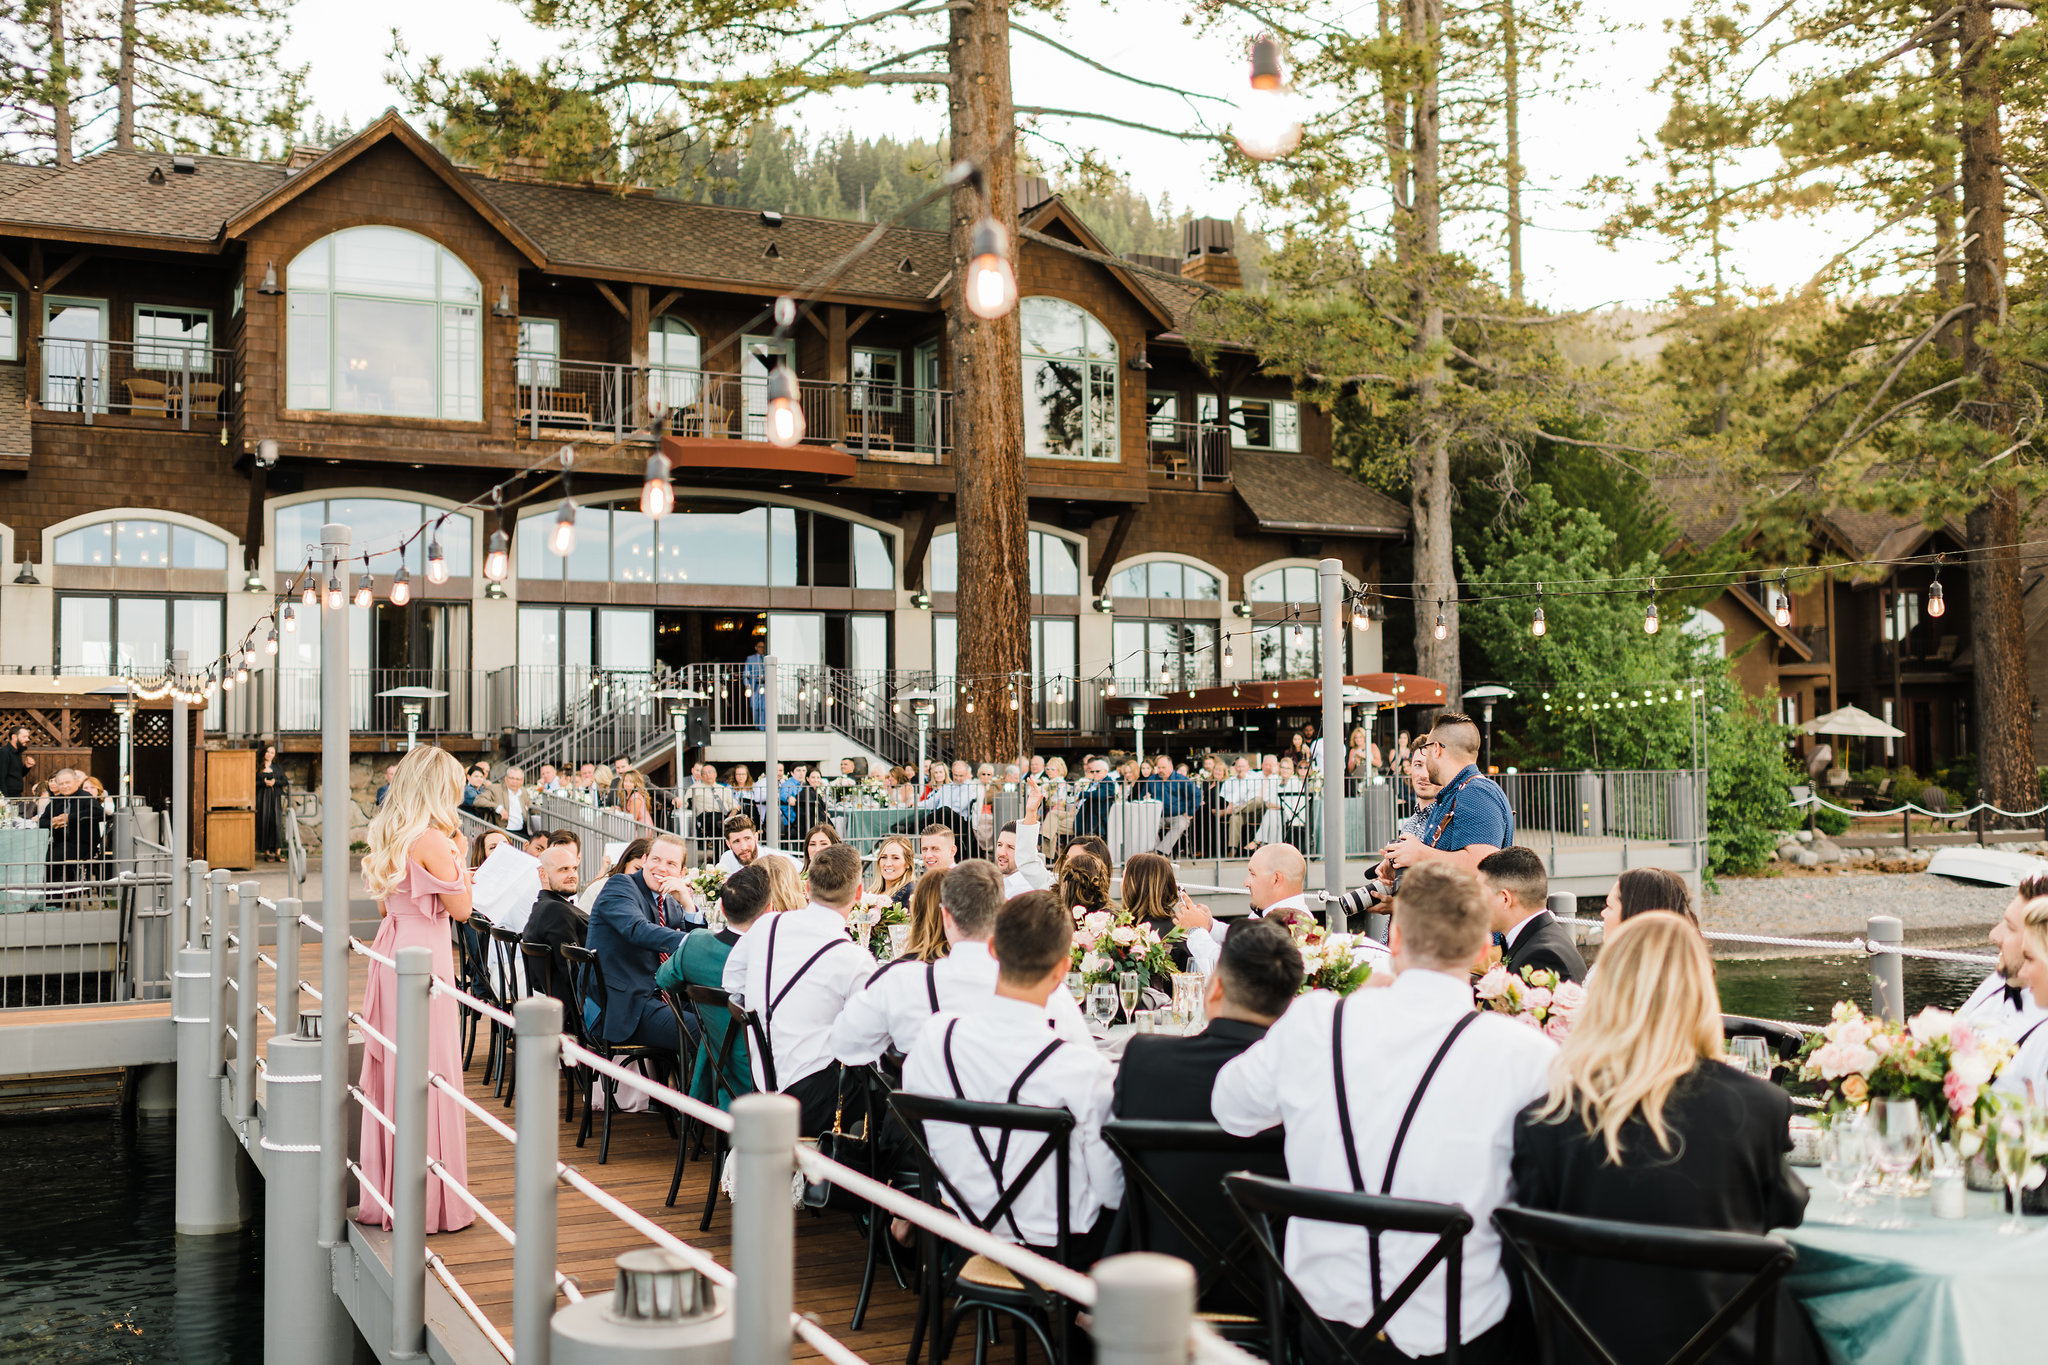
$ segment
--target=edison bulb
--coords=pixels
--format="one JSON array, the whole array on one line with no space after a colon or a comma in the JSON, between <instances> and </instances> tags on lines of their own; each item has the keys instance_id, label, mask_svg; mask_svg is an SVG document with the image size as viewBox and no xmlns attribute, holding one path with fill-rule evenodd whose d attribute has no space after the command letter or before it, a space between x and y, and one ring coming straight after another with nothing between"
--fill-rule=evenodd
<instances>
[{"instance_id":1,"label":"edison bulb","mask_svg":"<svg viewBox=\"0 0 2048 1365\"><path fill-rule=\"evenodd\" d=\"M429 582L437 585L446 583L449 577L448 564L440 542L436 539L430 542L426 563L426 573Z\"/></svg>"},{"instance_id":2,"label":"edison bulb","mask_svg":"<svg viewBox=\"0 0 2048 1365\"><path fill-rule=\"evenodd\" d=\"M1531 628L1531 632L1533 636L1540 638L1547 634L1547 625L1543 608L1539 607L1534 610Z\"/></svg>"},{"instance_id":3,"label":"edison bulb","mask_svg":"<svg viewBox=\"0 0 2048 1365\"><path fill-rule=\"evenodd\" d=\"M392 605L401 607L409 603L411 590L407 572L402 565L395 575L390 588L389 599Z\"/></svg>"},{"instance_id":4,"label":"edison bulb","mask_svg":"<svg viewBox=\"0 0 2048 1365\"><path fill-rule=\"evenodd\" d=\"M972 237L965 295L969 310L987 321L1006 316L1017 301L1017 285L1009 257L1007 231L992 218L985 217L977 223Z\"/></svg>"},{"instance_id":5,"label":"edison bulb","mask_svg":"<svg viewBox=\"0 0 2048 1365\"><path fill-rule=\"evenodd\" d=\"M490 537L484 567L485 578L494 583L501 583L507 578L509 567L509 538L502 529L493 532Z\"/></svg>"},{"instance_id":6,"label":"edison bulb","mask_svg":"<svg viewBox=\"0 0 2048 1365\"><path fill-rule=\"evenodd\" d=\"M576 509L574 503L565 498L559 506L556 518L550 534L549 547L556 556L566 558L574 549L576 537Z\"/></svg>"},{"instance_id":7,"label":"edison bulb","mask_svg":"<svg viewBox=\"0 0 2048 1365\"><path fill-rule=\"evenodd\" d=\"M656 454L650 457L646 465L640 503L641 514L657 521L674 509L674 492L670 481L671 469L670 463L664 455Z\"/></svg>"}]
</instances>

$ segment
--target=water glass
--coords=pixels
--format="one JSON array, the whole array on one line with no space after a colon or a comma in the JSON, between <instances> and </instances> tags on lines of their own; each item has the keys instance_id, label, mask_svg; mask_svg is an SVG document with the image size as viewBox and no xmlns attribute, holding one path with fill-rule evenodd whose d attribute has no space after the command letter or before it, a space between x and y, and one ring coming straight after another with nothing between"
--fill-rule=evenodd
<instances>
[{"instance_id":1,"label":"water glass","mask_svg":"<svg viewBox=\"0 0 2048 1365\"><path fill-rule=\"evenodd\" d=\"M1858 1202L1855 1196L1863 1182L1872 1157L1867 1126L1861 1114L1850 1111L1839 1115L1822 1134L1819 1146L1820 1169L1824 1180L1835 1191L1838 1203L1846 1210ZM1845 1213L1831 1221L1842 1224L1855 1224L1861 1221L1852 1213Z\"/></svg>"},{"instance_id":2,"label":"water glass","mask_svg":"<svg viewBox=\"0 0 2048 1365\"><path fill-rule=\"evenodd\" d=\"M901 957L907 946L912 926L905 924L891 924L887 928L892 958Z\"/></svg>"},{"instance_id":3,"label":"water glass","mask_svg":"<svg viewBox=\"0 0 2048 1365\"><path fill-rule=\"evenodd\" d=\"M1992 1123L1993 1154L2009 1200L2009 1214L1998 1230L2004 1234L2019 1235L2029 1231L2023 1220L2023 1195L2029 1175L2043 1149L2044 1115L2029 1106L2014 1105L2001 1111Z\"/></svg>"},{"instance_id":4,"label":"water glass","mask_svg":"<svg viewBox=\"0 0 2048 1365\"><path fill-rule=\"evenodd\" d=\"M1087 1004L1089 1016L1100 1026L1106 1029L1117 1013L1118 1005L1118 988L1114 982L1102 981L1093 984L1090 988Z\"/></svg>"},{"instance_id":5,"label":"water glass","mask_svg":"<svg viewBox=\"0 0 2048 1365\"><path fill-rule=\"evenodd\" d=\"M1141 978L1138 972L1125 972L1118 975L1117 985L1125 1017L1129 1019L1133 1014L1138 1003L1141 986Z\"/></svg>"},{"instance_id":6,"label":"water glass","mask_svg":"<svg viewBox=\"0 0 2048 1365\"><path fill-rule=\"evenodd\" d=\"M1903 1200L1907 1174L1920 1156L1926 1133L1918 1103L1907 1098L1879 1098L1871 1101L1871 1111L1876 1127L1876 1164L1887 1178L1893 1197L1893 1215L1876 1225L1881 1228L1902 1229L1913 1225L1903 1216Z\"/></svg>"},{"instance_id":7,"label":"water glass","mask_svg":"<svg viewBox=\"0 0 2048 1365\"><path fill-rule=\"evenodd\" d=\"M1731 1040L1731 1049L1740 1069L1751 1075L1767 1080L1771 1079L1772 1069L1772 1059L1766 1039L1759 1035L1738 1035Z\"/></svg>"},{"instance_id":8,"label":"water glass","mask_svg":"<svg viewBox=\"0 0 2048 1365\"><path fill-rule=\"evenodd\" d=\"M1086 996L1085 978L1079 970L1068 972L1065 979L1065 985L1068 992L1077 1004L1083 1003Z\"/></svg>"}]
</instances>

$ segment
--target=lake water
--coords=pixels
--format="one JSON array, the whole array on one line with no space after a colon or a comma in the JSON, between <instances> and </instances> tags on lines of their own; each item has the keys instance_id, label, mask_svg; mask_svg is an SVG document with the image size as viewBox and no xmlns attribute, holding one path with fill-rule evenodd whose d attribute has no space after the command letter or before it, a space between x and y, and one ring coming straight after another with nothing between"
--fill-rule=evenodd
<instances>
[{"instance_id":1,"label":"lake water","mask_svg":"<svg viewBox=\"0 0 2048 1365\"><path fill-rule=\"evenodd\" d=\"M168 1120L134 1121L103 1115L51 1122L21 1122L0 1126L0 1186L10 1206L0 1221L0 1360L13 1365L248 1365L262 1359L261 1204L249 1231L215 1237L179 1238L174 1233L174 1123Z\"/></svg>"},{"instance_id":2,"label":"lake water","mask_svg":"<svg viewBox=\"0 0 2048 1365\"><path fill-rule=\"evenodd\" d=\"M1850 1000L1866 1011L1871 1007L1867 958L1858 956L1716 961L1715 968L1724 1012L1805 1024L1825 1024L1835 1000ZM1985 977L1987 967L1907 958L1903 965L1905 996L1909 1013L1930 1005L1952 1010L1962 1004Z\"/></svg>"}]
</instances>

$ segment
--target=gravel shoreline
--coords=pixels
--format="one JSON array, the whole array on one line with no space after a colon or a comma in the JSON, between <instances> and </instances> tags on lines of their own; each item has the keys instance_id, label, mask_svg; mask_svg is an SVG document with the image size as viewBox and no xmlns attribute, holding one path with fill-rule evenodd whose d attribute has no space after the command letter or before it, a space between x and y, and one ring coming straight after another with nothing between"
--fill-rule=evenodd
<instances>
[{"instance_id":1,"label":"gravel shoreline","mask_svg":"<svg viewBox=\"0 0 2048 1365\"><path fill-rule=\"evenodd\" d=\"M1707 895L1700 912L1704 929L1792 936L1848 936L1862 933L1868 916L1887 913L1902 919L1908 942L1991 951L1982 934L2002 913L2014 894L2009 888L1962 883L1925 873L1844 872L1831 875L1721 879L1719 893ZM1717 947L1717 955L1781 955L1785 949Z\"/></svg>"}]
</instances>

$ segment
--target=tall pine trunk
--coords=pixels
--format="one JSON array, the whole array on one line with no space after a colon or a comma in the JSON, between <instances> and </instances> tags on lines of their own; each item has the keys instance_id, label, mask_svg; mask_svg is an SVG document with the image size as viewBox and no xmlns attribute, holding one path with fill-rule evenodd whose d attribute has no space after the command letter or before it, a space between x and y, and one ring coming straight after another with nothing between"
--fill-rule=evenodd
<instances>
[{"instance_id":1,"label":"tall pine trunk","mask_svg":"<svg viewBox=\"0 0 2048 1365\"><path fill-rule=\"evenodd\" d=\"M52 112L52 132L57 166L72 165L73 121L72 117L70 80L65 23L64 0L49 0L48 11L49 61L49 95Z\"/></svg>"},{"instance_id":2,"label":"tall pine trunk","mask_svg":"<svg viewBox=\"0 0 2048 1365\"><path fill-rule=\"evenodd\" d=\"M121 151L135 150L136 105L137 0L122 0L119 39L119 56L116 85L117 101L116 148Z\"/></svg>"},{"instance_id":3,"label":"tall pine trunk","mask_svg":"<svg viewBox=\"0 0 2048 1365\"><path fill-rule=\"evenodd\" d=\"M1030 607L1019 322L1016 311L997 321L980 320L957 299L948 319L948 347L954 396L953 449L958 550L957 619L959 694L954 738L957 756L975 762L1013 759L1020 748L1018 714L1008 708L1013 679L1021 702L1028 703ZM990 211L1018 244L1008 0L975 0L951 13L950 126L952 153L984 168ZM951 198L952 291L963 291L974 224L985 210L978 194L964 185ZM1022 747L1031 747L1030 727L1025 725Z\"/></svg>"},{"instance_id":4,"label":"tall pine trunk","mask_svg":"<svg viewBox=\"0 0 2048 1365\"><path fill-rule=\"evenodd\" d=\"M2034 762L2026 638L2016 550L2022 538L2018 497L2009 482L1996 485L1967 517L1971 619L1979 781L1989 801L2007 810L2027 810L2039 804ZM2001 81L1993 59L2000 36L1994 26L1992 0L1963 0L1958 61L1962 115L1962 211L1971 235L1964 250L1963 298L1975 306L1964 329L1963 366L1978 382L1966 411L1989 435L1987 456L2006 448L2017 423L2003 385L2001 358L1983 342L2004 321L2006 212L2000 125Z\"/></svg>"},{"instance_id":5,"label":"tall pine trunk","mask_svg":"<svg viewBox=\"0 0 2048 1365\"><path fill-rule=\"evenodd\" d=\"M1444 309L1436 286L1441 244L1441 156L1439 94L1442 0L1406 0L1405 39L1415 49L1418 71L1412 111L1412 211L1408 228L1412 242L1409 271L1415 352L1426 359L1414 382L1416 421L1411 450L1411 507L1414 523L1415 623L1418 672L1443 684L1452 705L1461 694L1458 613L1452 543L1448 438L1441 411ZM1437 639L1436 624L1441 614L1446 638Z\"/></svg>"},{"instance_id":6,"label":"tall pine trunk","mask_svg":"<svg viewBox=\"0 0 2048 1365\"><path fill-rule=\"evenodd\" d=\"M1506 234L1510 298L1516 305L1524 302L1523 227L1521 200L1522 164L1520 158L1519 121L1519 90L1520 56L1515 0L1503 0L1502 29L1502 55L1506 200Z\"/></svg>"}]
</instances>

